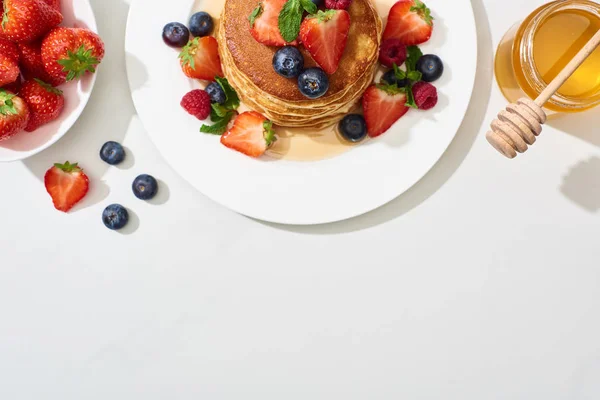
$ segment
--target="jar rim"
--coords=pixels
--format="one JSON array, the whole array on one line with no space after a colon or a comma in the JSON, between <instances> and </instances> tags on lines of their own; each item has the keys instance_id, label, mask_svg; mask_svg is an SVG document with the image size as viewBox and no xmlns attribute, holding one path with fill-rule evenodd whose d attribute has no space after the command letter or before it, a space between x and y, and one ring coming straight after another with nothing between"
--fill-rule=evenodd
<instances>
[{"instance_id":1,"label":"jar rim","mask_svg":"<svg viewBox=\"0 0 600 400\"><path fill-rule=\"evenodd\" d=\"M579 10L591 13L600 19L600 4L588 0L559 0L537 10L537 14L531 18L529 22L523 29L523 39L520 44L519 52L521 64L524 70L526 79L529 85L540 94L550 82L545 82L538 69L534 59L533 49L534 38L539 28L550 17L558 12L569 10ZM549 101L552 105L567 109L576 110L584 108L590 108L600 104L600 92L593 96L584 100L563 95L557 92L552 97Z\"/></svg>"}]
</instances>

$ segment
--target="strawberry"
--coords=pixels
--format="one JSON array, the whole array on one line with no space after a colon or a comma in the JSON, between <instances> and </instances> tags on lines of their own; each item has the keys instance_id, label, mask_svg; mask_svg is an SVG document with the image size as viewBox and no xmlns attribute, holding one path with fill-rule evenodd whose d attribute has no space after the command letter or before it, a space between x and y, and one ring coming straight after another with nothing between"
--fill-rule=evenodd
<instances>
[{"instance_id":1,"label":"strawberry","mask_svg":"<svg viewBox=\"0 0 600 400\"><path fill-rule=\"evenodd\" d=\"M1 30L6 36L9 39L16 42L27 42L35 40L43 36L49 31L61 23L63 18L61 13L48 4L43 0L4 0L4 12L1 26Z\"/></svg>"},{"instance_id":2,"label":"strawberry","mask_svg":"<svg viewBox=\"0 0 600 400\"><path fill-rule=\"evenodd\" d=\"M396 39L400 40L402 44L409 46L423 43L429 40L431 36L433 28L433 18L428 7L420 0L399 0L390 10L386 27L383 36L383 40L392 39Z\"/></svg>"},{"instance_id":3,"label":"strawberry","mask_svg":"<svg viewBox=\"0 0 600 400\"><path fill-rule=\"evenodd\" d=\"M19 94L22 84L22 80L20 75L15 81L9 84L4 85L2 88L7 91L11 92L15 94Z\"/></svg>"},{"instance_id":4,"label":"strawberry","mask_svg":"<svg viewBox=\"0 0 600 400\"><path fill-rule=\"evenodd\" d=\"M20 91L19 95L28 105L30 112L30 118L25 130L31 132L35 130L40 126L57 119L64 107L64 97L62 91L38 79L26 81Z\"/></svg>"},{"instance_id":5,"label":"strawberry","mask_svg":"<svg viewBox=\"0 0 600 400\"><path fill-rule=\"evenodd\" d=\"M312 57L326 73L333 74L337 69L345 49L347 42L350 25L350 17L348 12L344 10L328 10L326 11L319 11L316 15L305 18L301 25L300 34L301 41Z\"/></svg>"},{"instance_id":6,"label":"strawberry","mask_svg":"<svg viewBox=\"0 0 600 400\"><path fill-rule=\"evenodd\" d=\"M29 110L27 104L19 97L12 93L8 92L4 89L0 89L0 141L6 140L24 129L28 123L29 115Z\"/></svg>"},{"instance_id":7,"label":"strawberry","mask_svg":"<svg viewBox=\"0 0 600 400\"><path fill-rule=\"evenodd\" d=\"M80 28L66 28L60 27L51 31L44 39L41 46L41 57L46 71L50 77L50 83L57 85L72 80L81 78L86 72L95 73L97 65L102 61L105 53L103 41L97 34L89 30Z\"/></svg>"},{"instance_id":8,"label":"strawberry","mask_svg":"<svg viewBox=\"0 0 600 400\"><path fill-rule=\"evenodd\" d=\"M394 85L372 85L366 91L363 96L362 100L364 115L367 127L367 132L370 137L375 137L379 136L385 132L410 109L406 105L407 97L403 90Z\"/></svg>"},{"instance_id":9,"label":"strawberry","mask_svg":"<svg viewBox=\"0 0 600 400\"><path fill-rule=\"evenodd\" d=\"M17 63L7 56L0 53L0 87L10 84L16 81L20 75L20 71Z\"/></svg>"},{"instance_id":10,"label":"strawberry","mask_svg":"<svg viewBox=\"0 0 600 400\"><path fill-rule=\"evenodd\" d=\"M45 70L41 54L41 42L32 42L28 43L22 43L18 44L20 59L21 72L22 72L26 79L32 79L36 78L53 85L53 86L57 86L62 83L62 79L52 78Z\"/></svg>"},{"instance_id":11,"label":"strawberry","mask_svg":"<svg viewBox=\"0 0 600 400\"><path fill-rule=\"evenodd\" d=\"M250 19L250 30L251 34L257 42L270 46L297 45L297 41L287 43L281 34L279 26L279 16L287 0L262 0L254 11Z\"/></svg>"},{"instance_id":12,"label":"strawberry","mask_svg":"<svg viewBox=\"0 0 600 400\"><path fill-rule=\"evenodd\" d=\"M60 12L61 12L61 0L43 0L54 9Z\"/></svg>"},{"instance_id":13,"label":"strawberry","mask_svg":"<svg viewBox=\"0 0 600 400\"><path fill-rule=\"evenodd\" d=\"M0 54L4 55L16 63L19 63L20 56L17 44L7 39L0 38Z\"/></svg>"},{"instance_id":14,"label":"strawberry","mask_svg":"<svg viewBox=\"0 0 600 400\"><path fill-rule=\"evenodd\" d=\"M227 147L242 153L251 157L260 157L276 139L274 132L272 128L272 123L259 113L252 111L242 113L236 118L232 127L228 132L221 136L221 143Z\"/></svg>"},{"instance_id":15,"label":"strawberry","mask_svg":"<svg viewBox=\"0 0 600 400\"><path fill-rule=\"evenodd\" d=\"M193 38L183 49L179 57L182 69L186 76L192 78L210 81L214 80L216 76L223 76L218 50L218 44L215 38L210 36Z\"/></svg>"},{"instance_id":16,"label":"strawberry","mask_svg":"<svg viewBox=\"0 0 600 400\"><path fill-rule=\"evenodd\" d=\"M67 161L63 164L56 164L46 172L44 180L46 189L53 201L55 208L60 211L67 212L76 204L85 197L89 189L89 180L77 163L72 164Z\"/></svg>"}]
</instances>

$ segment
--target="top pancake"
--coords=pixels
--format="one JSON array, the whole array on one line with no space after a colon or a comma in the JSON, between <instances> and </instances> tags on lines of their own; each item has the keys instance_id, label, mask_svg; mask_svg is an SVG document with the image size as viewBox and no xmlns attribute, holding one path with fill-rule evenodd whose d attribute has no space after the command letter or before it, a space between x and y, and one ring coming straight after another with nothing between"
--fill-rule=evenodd
<instances>
[{"instance_id":1,"label":"top pancake","mask_svg":"<svg viewBox=\"0 0 600 400\"><path fill-rule=\"evenodd\" d=\"M257 42L250 33L250 28L248 17L258 4L259 0L226 0L222 16L225 29L224 35L227 43L227 47L238 70L263 91L282 100L295 102L308 100L301 93L298 88L296 79L289 79L282 77L275 72L272 66L272 59L278 48L267 46ZM354 0L348 10L351 22L347 45L338 69L335 73L329 76L330 86L328 92L318 100L326 102L328 97L334 96L353 84L360 78L372 67L379 44L379 35L378 28L381 24L380 19L369 0ZM298 46L305 59L305 69L317 65L303 46Z\"/></svg>"}]
</instances>

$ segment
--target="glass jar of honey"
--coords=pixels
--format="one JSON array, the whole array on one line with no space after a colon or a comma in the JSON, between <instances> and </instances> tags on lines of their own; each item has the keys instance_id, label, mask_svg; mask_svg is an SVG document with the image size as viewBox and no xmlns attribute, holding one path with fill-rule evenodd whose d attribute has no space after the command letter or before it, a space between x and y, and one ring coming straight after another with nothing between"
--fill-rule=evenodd
<instances>
[{"instance_id":1,"label":"glass jar of honey","mask_svg":"<svg viewBox=\"0 0 600 400\"><path fill-rule=\"evenodd\" d=\"M513 26L501 41L496 54L495 65L495 73L497 81L505 97L512 102L525 95L534 100L541 92L561 71L567 64L594 35L600 28L600 4L586 0L559 0L547 4L537 9L521 23ZM549 110L559 112L574 112L586 110L600 104L600 48L597 48L590 56L564 84L544 107Z\"/></svg>"}]
</instances>

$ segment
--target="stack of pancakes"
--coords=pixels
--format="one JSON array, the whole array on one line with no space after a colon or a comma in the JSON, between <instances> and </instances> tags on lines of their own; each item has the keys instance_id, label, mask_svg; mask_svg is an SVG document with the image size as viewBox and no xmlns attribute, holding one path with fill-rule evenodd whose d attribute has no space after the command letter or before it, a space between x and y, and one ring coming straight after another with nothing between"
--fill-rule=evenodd
<instances>
[{"instance_id":1,"label":"stack of pancakes","mask_svg":"<svg viewBox=\"0 0 600 400\"><path fill-rule=\"evenodd\" d=\"M297 79L284 78L275 72L272 65L273 54L279 49L258 43L251 35L248 17L257 5L259 0L226 0L218 31L219 51L225 76L238 93L243 102L251 108L263 114L277 125L291 127L307 127L319 129L336 123L354 107L368 86L372 83L377 64L382 28L382 21L370 0L353 0L348 10L351 22L347 45L337 71L329 77L330 87L325 95L317 99L308 99L298 90ZM305 68L318 66L303 46L298 46L305 59Z\"/></svg>"}]
</instances>

